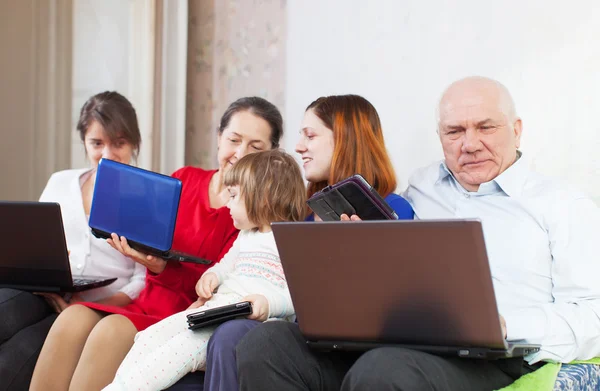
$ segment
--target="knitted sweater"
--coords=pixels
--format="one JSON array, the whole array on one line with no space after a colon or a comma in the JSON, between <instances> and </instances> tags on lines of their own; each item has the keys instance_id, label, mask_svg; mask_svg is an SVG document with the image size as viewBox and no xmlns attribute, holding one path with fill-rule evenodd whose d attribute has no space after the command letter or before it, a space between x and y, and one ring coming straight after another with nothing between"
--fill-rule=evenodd
<instances>
[{"instance_id":1,"label":"knitted sweater","mask_svg":"<svg viewBox=\"0 0 600 391\"><path fill-rule=\"evenodd\" d=\"M207 273L211 272L216 274L219 279L220 285L242 296L253 294L261 294L267 298L269 305L269 318L286 318L292 316L294 312L291 298L283 271L274 237L272 232L264 233L246 230L241 232L229 251L218 264L207 270Z\"/></svg>"}]
</instances>

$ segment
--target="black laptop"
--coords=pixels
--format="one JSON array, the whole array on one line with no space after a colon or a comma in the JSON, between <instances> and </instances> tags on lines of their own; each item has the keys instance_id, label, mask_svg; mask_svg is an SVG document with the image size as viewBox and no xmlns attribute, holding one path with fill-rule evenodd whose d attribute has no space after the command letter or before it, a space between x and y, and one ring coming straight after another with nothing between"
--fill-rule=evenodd
<instances>
[{"instance_id":1,"label":"black laptop","mask_svg":"<svg viewBox=\"0 0 600 391\"><path fill-rule=\"evenodd\" d=\"M14 202L0 201L0 247L2 251L0 255L0 287L39 292L79 292L108 285L114 282L118 278L95 277L89 276L72 278L60 207L58 203L32 202Z\"/></svg>"},{"instance_id":2,"label":"black laptop","mask_svg":"<svg viewBox=\"0 0 600 391\"><path fill-rule=\"evenodd\" d=\"M273 223L272 227L301 331L311 347L328 350L364 350L384 346L398 346L440 355L452 355L461 357L491 359L523 356L539 351L539 345L509 343L503 338L481 223L477 220L417 221L396 221L328 222L305 222Z\"/></svg>"}]
</instances>

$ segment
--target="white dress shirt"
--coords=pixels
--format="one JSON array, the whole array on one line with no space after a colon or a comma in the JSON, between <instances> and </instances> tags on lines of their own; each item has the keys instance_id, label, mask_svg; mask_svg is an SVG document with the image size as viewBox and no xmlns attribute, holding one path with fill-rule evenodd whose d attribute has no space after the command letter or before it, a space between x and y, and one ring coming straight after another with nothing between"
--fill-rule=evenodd
<instances>
[{"instance_id":1,"label":"white dress shirt","mask_svg":"<svg viewBox=\"0 0 600 391\"><path fill-rule=\"evenodd\" d=\"M416 219L445 218L479 218L482 223L499 312L506 319L508 340L542 344L541 351L526 358L532 363L544 360L567 362L577 359L588 359L600 355L600 209L590 198L569 186L556 180L530 171L526 160L522 157L493 181L482 184L477 192L466 191L456 180L443 161L419 170L411 178L404 196L413 206Z\"/></svg>"},{"instance_id":2,"label":"white dress shirt","mask_svg":"<svg viewBox=\"0 0 600 391\"><path fill-rule=\"evenodd\" d=\"M81 188L83 183L92 172L88 169L76 169L57 172L52 175L40 197L40 201L51 202L56 202L60 204L67 245L70 252L71 271L73 276L87 276L118 277L116 281L107 286L86 291L81 294L85 301L94 301L108 297L118 292L122 292L134 300L145 286L146 268L115 250L104 240L99 239L93 236L88 225L88 218L84 212Z\"/></svg>"}]
</instances>

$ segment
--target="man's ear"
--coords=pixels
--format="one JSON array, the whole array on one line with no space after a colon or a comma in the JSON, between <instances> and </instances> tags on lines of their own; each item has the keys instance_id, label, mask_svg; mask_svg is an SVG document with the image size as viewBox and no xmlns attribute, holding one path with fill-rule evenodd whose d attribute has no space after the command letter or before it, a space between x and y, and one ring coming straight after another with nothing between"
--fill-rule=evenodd
<instances>
[{"instance_id":1,"label":"man's ear","mask_svg":"<svg viewBox=\"0 0 600 391\"><path fill-rule=\"evenodd\" d=\"M522 130L522 120L519 118L517 118L513 125L513 129L515 136L515 147L518 149L520 146Z\"/></svg>"}]
</instances>

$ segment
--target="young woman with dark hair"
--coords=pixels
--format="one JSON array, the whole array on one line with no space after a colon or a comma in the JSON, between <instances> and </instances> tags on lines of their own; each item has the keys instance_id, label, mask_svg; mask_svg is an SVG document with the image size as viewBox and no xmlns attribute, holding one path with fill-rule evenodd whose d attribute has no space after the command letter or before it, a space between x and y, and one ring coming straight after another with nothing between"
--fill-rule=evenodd
<instances>
[{"instance_id":1,"label":"young woman with dark hair","mask_svg":"<svg viewBox=\"0 0 600 391\"><path fill-rule=\"evenodd\" d=\"M69 259L73 276L92 275L107 277L117 277L117 281L105 287L89 290L69 297L46 293L43 298L24 291L9 289L0 289L0 340L2 344L0 348L0 390L22 390L28 388L37 357L51 326L59 313L70 304L85 301L122 306L137 298L144 286L146 271L144 267L111 248L106 242L91 235L87 223L94 188L96 168L100 159L104 157L128 164L137 156L141 141L135 109L125 96L113 91L106 91L93 96L84 104L80 112L77 128L84 146L89 168L65 170L52 174L39 200L60 203L67 244L70 252Z\"/></svg>"}]
</instances>

